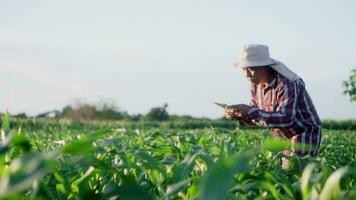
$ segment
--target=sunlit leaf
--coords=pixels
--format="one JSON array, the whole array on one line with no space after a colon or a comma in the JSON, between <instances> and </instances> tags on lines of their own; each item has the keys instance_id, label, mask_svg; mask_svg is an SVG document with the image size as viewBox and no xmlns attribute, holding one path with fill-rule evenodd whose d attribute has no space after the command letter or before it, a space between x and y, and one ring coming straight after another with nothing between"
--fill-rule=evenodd
<instances>
[{"instance_id":1,"label":"sunlit leaf","mask_svg":"<svg viewBox=\"0 0 356 200\"><path fill-rule=\"evenodd\" d=\"M49 172L49 169L46 162L52 159L57 155L54 153L31 153L24 157L13 160L8 169L9 170L9 174L3 177L0 181L0 196L7 196L24 190L30 188L34 181L37 180Z\"/></svg>"},{"instance_id":2,"label":"sunlit leaf","mask_svg":"<svg viewBox=\"0 0 356 200\"><path fill-rule=\"evenodd\" d=\"M259 152L257 149L253 149L249 150L240 151L240 152L234 156L222 159L217 162L206 174L203 178L200 188L201 193L200 198L205 200L209 200L224 199L227 195L228 191L232 184L232 178L235 173L242 172L248 172L251 168L249 161L251 159Z\"/></svg>"},{"instance_id":3,"label":"sunlit leaf","mask_svg":"<svg viewBox=\"0 0 356 200\"><path fill-rule=\"evenodd\" d=\"M327 180L320 194L319 198L320 200L324 200L341 199L340 185L340 181L341 177L345 175L348 172L348 168L346 167L342 167L334 172Z\"/></svg>"},{"instance_id":4,"label":"sunlit leaf","mask_svg":"<svg viewBox=\"0 0 356 200\"><path fill-rule=\"evenodd\" d=\"M73 192L78 193L79 191L79 187L77 186L89 176L92 174L95 169L93 166L90 166L86 172L79 178L76 180L71 184L71 188Z\"/></svg>"},{"instance_id":5,"label":"sunlit leaf","mask_svg":"<svg viewBox=\"0 0 356 200\"><path fill-rule=\"evenodd\" d=\"M8 112L6 112L3 117L2 128L5 132L8 132L10 129L10 113Z\"/></svg>"}]
</instances>

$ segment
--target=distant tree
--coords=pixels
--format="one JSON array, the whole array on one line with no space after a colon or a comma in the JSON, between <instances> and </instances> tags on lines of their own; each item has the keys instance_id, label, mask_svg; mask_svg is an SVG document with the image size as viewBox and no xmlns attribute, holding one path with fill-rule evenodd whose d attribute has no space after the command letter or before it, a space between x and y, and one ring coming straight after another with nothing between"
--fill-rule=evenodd
<instances>
[{"instance_id":1,"label":"distant tree","mask_svg":"<svg viewBox=\"0 0 356 200\"><path fill-rule=\"evenodd\" d=\"M19 113L13 116L15 118L22 119L26 119L27 117L26 113Z\"/></svg>"},{"instance_id":2,"label":"distant tree","mask_svg":"<svg viewBox=\"0 0 356 200\"><path fill-rule=\"evenodd\" d=\"M145 115L145 119L147 120L158 121L165 121L169 119L169 115L166 109L167 109L168 105L166 102L162 107L157 107L151 108L149 112Z\"/></svg>"},{"instance_id":3,"label":"distant tree","mask_svg":"<svg viewBox=\"0 0 356 200\"><path fill-rule=\"evenodd\" d=\"M78 104L74 106L65 106L62 111L62 118L66 118L74 120L93 120L97 114L96 107L89 104Z\"/></svg>"},{"instance_id":4,"label":"distant tree","mask_svg":"<svg viewBox=\"0 0 356 200\"><path fill-rule=\"evenodd\" d=\"M97 114L97 110L96 110L95 106L89 104L85 104L76 109L76 112L77 116L79 119L90 120L96 119Z\"/></svg>"},{"instance_id":5,"label":"distant tree","mask_svg":"<svg viewBox=\"0 0 356 200\"><path fill-rule=\"evenodd\" d=\"M101 110L97 110L97 116L95 116L99 119L114 120L120 120L124 119L127 115L127 113L125 112L119 111L119 110L115 108L111 108L107 107Z\"/></svg>"},{"instance_id":6,"label":"distant tree","mask_svg":"<svg viewBox=\"0 0 356 200\"><path fill-rule=\"evenodd\" d=\"M83 103L83 101L76 99L78 100L74 101L73 105L69 105L63 108L62 115L63 118L66 118L74 120L122 120L126 118L127 118L128 114L125 112L120 110L114 103L107 101L102 100L98 103L95 104Z\"/></svg>"},{"instance_id":7,"label":"distant tree","mask_svg":"<svg viewBox=\"0 0 356 200\"><path fill-rule=\"evenodd\" d=\"M127 117L125 117L129 120L134 121L139 121L143 118L142 114L134 114L132 115L127 115Z\"/></svg>"},{"instance_id":8,"label":"distant tree","mask_svg":"<svg viewBox=\"0 0 356 200\"><path fill-rule=\"evenodd\" d=\"M68 105L69 106L65 106L62 110L62 117L65 118L71 118L71 117L74 113L74 111L72 107Z\"/></svg>"},{"instance_id":9,"label":"distant tree","mask_svg":"<svg viewBox=\"0 0 356 200\"><path fill-rule=\"evenodd\" d=\"M350 75L348 80L343 81L343 85L344 89L343 93L350 96L350 101L355 101L356 103L356 69L354 69L351 71L351 75Z\"/></svg>"}]
</instances>

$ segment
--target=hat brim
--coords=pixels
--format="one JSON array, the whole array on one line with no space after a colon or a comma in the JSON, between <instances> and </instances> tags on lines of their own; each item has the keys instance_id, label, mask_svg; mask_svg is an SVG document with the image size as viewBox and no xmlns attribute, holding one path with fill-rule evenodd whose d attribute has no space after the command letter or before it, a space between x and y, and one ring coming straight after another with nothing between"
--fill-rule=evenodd
<instances>
[{"instance_id":1,"label":"hat brim","mask_svg":"<svg viewBox=\"0 0 356 200\"><path fill-rule=\"evenodd\" d=\"M267 65L271 65L277 63L272 59L267 59L269 60L259 61L255 61L251 62L247 61L246 63L246 61L240 62L234 64L233 67L238 68L256 67L267 66Z\"/></svg>"}]
</instances>

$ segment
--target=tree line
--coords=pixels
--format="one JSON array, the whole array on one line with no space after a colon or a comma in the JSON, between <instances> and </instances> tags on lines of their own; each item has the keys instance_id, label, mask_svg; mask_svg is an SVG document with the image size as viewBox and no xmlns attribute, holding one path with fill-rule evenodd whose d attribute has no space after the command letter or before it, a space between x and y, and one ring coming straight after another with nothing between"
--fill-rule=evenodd
<instances>
[{"instance_id":1,"label":"tree line","mask_svg":"<svg viewBox=\"0 0 356 200\"><path fill-rule=\"evenodd\" d=\"M167 110L169 104L165 103L161 106L154 107L150 108L148 112L143 114L131 114L121 109L113 103L111 103L104 101L97 103L83 103L83 101L76 101L71 104L66 106L60 111L56 110L50 111L36 115L34 118L41 119L57 118L58 119L69 119L74 121L89 120L99 120L126 121L130 121L134 122L141 121L176 121L199 120L211 120L208 118L196 118L189 115L178 115L170 114ZM20 119L33 118L26 115L26 113L19 113L11 116L14 118Z\"/></svg>"},{"instance_id":2,"label":"tree line","mask_svg":"<svg viewBox=\"0 0 356 200\"><path fill-rule=\"evenodd\" d=\"M98 105L86 103L85 104L75 105L77 106L69 105L64 107L62 111L61 118L65 118L75 120L121 120L138 121L142 120L157 121L165 121L169 120L170 116L167 110L168 104L164 104L163 106L154 107L149 110L147 114L133 114L131 115L124 111L118 108L116 105L107 103L97 104Z\"/></svg>"}]
</instances>

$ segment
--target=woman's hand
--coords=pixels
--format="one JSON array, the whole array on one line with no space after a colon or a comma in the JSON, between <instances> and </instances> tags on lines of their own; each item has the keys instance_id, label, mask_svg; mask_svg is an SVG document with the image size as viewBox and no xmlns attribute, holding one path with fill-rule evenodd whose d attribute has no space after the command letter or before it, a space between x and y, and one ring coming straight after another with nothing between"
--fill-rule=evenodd
<instances>
[{"instance_id":1,"label":"woman's hand","mask_svg":"<svg viewBox=\"0 0 356 200\"><path fill-rule=\"evenodd\" d=\"M229 120L235 119L240 120L246 118L247 115L250 108L251 107L245 104L237 104L239 105L235 105L227 106L225 109L225 117Z\"/></svg>"}]
</instances>

